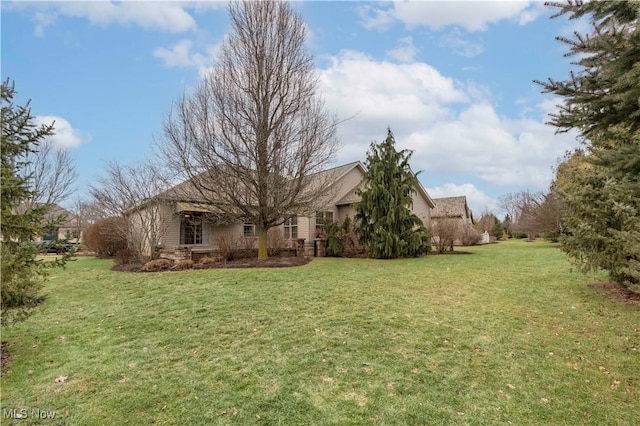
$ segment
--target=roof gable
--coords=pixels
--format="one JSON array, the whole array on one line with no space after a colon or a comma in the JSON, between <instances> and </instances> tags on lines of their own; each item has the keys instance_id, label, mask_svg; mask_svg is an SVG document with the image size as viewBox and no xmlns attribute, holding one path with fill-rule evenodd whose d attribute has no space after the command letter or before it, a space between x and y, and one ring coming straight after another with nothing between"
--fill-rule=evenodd
<instances>
[{"instance_id":1,"label":"roof gable","mask_svg":"<svg viewBox=\"0 0 640 426\"><path fill-rule=\"evenodd\" d=\"M311 185L321 185L327 187L327 191L328 199L325 199L329 204L338 206L343 205L348 205L360 201L360 197L357 191L366 189L365 181L366 168L360 161L356 161L318 172L308 176L312 182ZM188 180L178 184L161 194L156 198L174 201L189 202L203 202L202 197ZM430 208L436 207L436 204L419 181L417 179L416 193L424 199ZM356 184L349 182L345 179L355 170L361 175ZM347 184L346 188L340 185Z\"/></svg>"},{"instance_id":2,"label":"roof gable","mask_svg":"<svg viewBox=\"0 0 640 426\"><path fill-rule=\"evenodd\" d=\"M433 200L435 203L435 207L431 215L432 218L456 217L467 218L471 218L471 212L467 205L466 196L458 196L454 197L449 197L437 198Z\"/></svg>"}]
</instances>

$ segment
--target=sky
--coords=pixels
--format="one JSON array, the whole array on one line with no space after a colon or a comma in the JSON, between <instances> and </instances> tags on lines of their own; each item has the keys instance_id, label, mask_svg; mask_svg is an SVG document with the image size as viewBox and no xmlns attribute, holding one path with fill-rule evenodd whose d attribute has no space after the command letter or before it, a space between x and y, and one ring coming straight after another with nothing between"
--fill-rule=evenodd
<instances>
[{"instance_id":1,"label":"sky","mask_svg":"<svg viewBox=\"0 0 640 426\"><path fill-rule=\"evenodd\" d=\"M545 121L563 100L542 92L532 80L567 79L572 60L563 56L567 49L555 36L570 36L575 29L583 30L584 24L561 18L549 19L554 10L537 1L337 1L302 1L291 3L306 22L310 34L306 46L315 59L318 88L328 110L345 119L338 131L340 146L334 166L357 160L364 162L370 143L384 141L389 127L394 134L398 148L412 150L411 166L432 198L465 195L476 219L487 210L500 215L500 196L521 191L546 191L553 177L553 169L566 152L578 146L575 133L558 134ZM84 1L80 2L13 2L1 1L1 76L15 81L18 105L31 98L32 113L40 124L55 121L54 145L71 152L79 175L75 197L82 197L97 177L103 175L107 161L132 164L153 155L153 145L162 135L162 123L176 98L191 91L202 76L211 71L229 25L225 2Z\"/></svg>"}]
</instances>

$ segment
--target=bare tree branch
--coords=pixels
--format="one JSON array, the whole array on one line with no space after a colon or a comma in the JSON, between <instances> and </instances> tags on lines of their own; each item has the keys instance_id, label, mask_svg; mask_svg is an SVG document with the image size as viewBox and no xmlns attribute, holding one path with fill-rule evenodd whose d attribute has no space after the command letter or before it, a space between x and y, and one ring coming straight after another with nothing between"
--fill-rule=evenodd
<instances>
[{"instance_id":1,"label":"bare tree branch","mask_svg":"<svg viewBox=\"0 0 640 426\"><path fill-rule=\"evenodd\" d=\"M191 96L184 95L174 103L173 109L165 121L161 150L171 167L182 171L201 198L239 219L254 223L259 231L259 257L266 258L266 233L269 228L280 224L290 216L314 210L314 204L327 187L308 177L325 168L335 155L337 119L325 112L323 102L317 94L318 83L312 59L305 47L307 32L305 24L287 1L234 2L228 7L233 30L223 44L217 66L199 85Z\"/></svg>"},{"instance_id":2,"label":"bare tree branch","mask_svg":"<svg viewBox=\"0 0 640 426\"><path fill-rule=\"evenodd\" d=\"M77 176L74 162L68 150L56 148L50 140L40 143L36 151L28 153L25 158L25 166L21 171L22 177L28 181L33 196L28 199L23 207L29 209L39 205L48 205L59 204L67 199L75 190L75 183Z\"/></svg>"},{"instance_id":3,"label":"bare tree branch","mask_svg":"<svg viewBox=\"0 0 640 426\"><path fill-rule=\"evenodd\" d=\"M156 254L156 249L171 222L174 213L171 207L158 201L156 197L168 189L169 183L163 171L156 165L149 163L142 163L135 165L121 165L115 162L109 162L107 166L106 175L98 178L96 185L91 185L89 191L95 204L105 217L122 217L128 219L123 223L126 228L122 230L127 237L130 245L137 252L152 257Z\"/></svg>"}]
</instances>

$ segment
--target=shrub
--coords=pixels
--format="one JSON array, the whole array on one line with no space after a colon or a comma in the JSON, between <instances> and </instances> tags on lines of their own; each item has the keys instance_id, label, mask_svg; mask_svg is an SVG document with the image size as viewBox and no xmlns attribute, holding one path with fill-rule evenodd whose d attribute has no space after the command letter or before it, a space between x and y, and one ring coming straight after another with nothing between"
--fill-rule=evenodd
<instances>
[{"instance_id":1,"label":"shrub","mask_svg":"<svg viewBox=\"0 0 640 426\"><path fill-rule=\"evenodd\" d=\"M461 244L465 246L470 246L475 245L479 243L481 239L481 235L473 226L469 225L462 226L462 231L460 237Z\"/></svg>"},{"instance_id":2,"label":"shrub","mask_svg":"<svg viewBox=\"0 0 640 426\"><path fill-rule=\"evenodd\" d=\"M218 252L223 260L230 261L234 260L234 243L232 237L226 235L222 235L215 238L215 241L218 248Z\"/></svg>"},{"instance_id":3,"label":"shrub","mask_svg":"<svg viewBox=\"0 0 640 426\"><path fill-rule=\"evenodd\" d=\"M138 256L137 252L130 248L125 248L118 250L115 254L115 260L118 265L129 264L133 261L137 260Z\"/></svg>"},{"instance_id":4,"label":"shrub","mask_svg":"<svg viewBox=\"0 0 640 426\"><path fill-rule=\"evenodd\" d=\"M122 218L113 217L99 220L85 229L83 236L84 243L87 248L95 253L99 256L113 256L119 250L127 247L126 229L127 225L126 220Z\"/></svg>"},{"instance_id":5,"label":"shrub","mask_svg":"<svg viewBox=\"0 0 640 426\"><path fill-rule=\"evenodd\" d=\"M433 237L433 241L439 253L443 253L448 250L453 251L454 242L458 237L460 232L458 220L449 218L434 220L431 225L431 234Z\"/></svg>"},{"instance_id":6,"label":"shrub","mask_svg":"<svg viewBox=\"0 0 640 426\"><path fill-rule=\"evenodd\" d=\"M284 237L282 230L278 228L270 228L267 234L268 256L280 256L287 247L287 242Z\"/></svg>"},{"instance_id":7,"label":"shrub","mask_svg":"<svg viewBox=\"0 0 640 426\"><path fill-rule=\"evenodd\" d=\"M343 245L341 239L338 235L340 230L336 222L333 222L325 224L324 228L326 231L326 256L331 257L342 257L343 253Z\"/></svg>"},{"instance_id":8,"label":"shrub","mask_svg":"<svg viewBox=\"0 0 640 426\"><path fill-rule=\"evenodd\" d=\"M142 271L151 272L155 272L160 271L167 270L173 262L168 259L155 259L145 263L141 269Z\"/></svg>"},{"instance_id":9,"label":"shrub","mask_svg":"<svg viewBox=\"0 0 640 426\"><path fill-rule=\"evenodd\" d=\"M194 261L190 259L186 259L176 262L171 268L171 270L179 271L182 270L186 270L192 268L194 264Z\"/></svg>"},{"instance_id":10,"label":"shrub","mask_svg":"<svg viewBox=\"0 0 640 426\"><path fill-rule=\"evenodd\" d=\"M199 260L199 264L204 265L214 264L219 262L221 260L218 258L206 256Z\"/></svg>"},{"instance_id":11,"label":"shrub","mask_svg":"<svg viewBox=\"0 0 640 426\"><path fill-rule=\"evenodd\" d=\"M239 248L248 252L250 252L256 249L256 238L254 237L242 237L239 242L238 247Z\"/></svg>"},{"instance_id":12,"label":"shrub","mask_svg":"<svg viewBox=\"0 0 640 426\"><path fill-rule=\"evenodd\" d=\"M360 239L358 234L356 222L348 216L341 222L329 223L325 224L327 243L327 256L334 257L353 257L366 255L367 251L367 247L360 243Z\"/></svg>"}]
</instances>

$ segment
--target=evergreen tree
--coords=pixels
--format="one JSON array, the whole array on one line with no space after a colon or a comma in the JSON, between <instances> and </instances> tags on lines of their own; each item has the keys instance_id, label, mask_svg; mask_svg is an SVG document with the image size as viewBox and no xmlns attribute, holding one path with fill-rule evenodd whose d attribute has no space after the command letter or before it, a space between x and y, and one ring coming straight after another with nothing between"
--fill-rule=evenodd
<instances>
[{"instance_id":1,"label":"evergreen tree","mask_svg":"<svg viewBox=\"0 0 640 426\"><path fill-rule=\"evenodd\" d=\"M503 224L504 230L507 234L507 238L512 238L512 231L513 225L511 217L509 214L506 214L505 219L504 217Z\"/></svg>"},{"instance_id":2,"label":"evergreen tree","mask_svg":"<svg viewBox=\"0 0 640 426\"><path fill-rule=\"evenodd\" d=\"M492 232L492 236L493 236L498 240L502 239L505 233L505 228L503 222L501 222L495 215L494 217L494 226Z\"/></svg>"},{"instance_id":3,"label":"evergreen tree","mask_svg":"<svg viewBox=\"0 0 640 426\"><path fill-rule=\"evenodd\" d=\"M356 219L359 225L359 231L362 242L368 245L370 257L387 259L401 257L422 255L431 249L429 234L419 218L411 212L412 199L418 180L408 165L412 152L407 150L396 151L393 134L389 128L386 140L379 144L372 143L367 156L366 165L367 171L365 177L368 187L360 193L361 201L356 204Z\"/></svg>"},{"instance_id":4,"label":"evergreen tree","mask_svg":"<svg viewBox=\"0 0 640 426\"><path fill-rule=\"evenodd\" d=\"M570 164L559 167L554 190L565 207L564 214L566 233L561 239L563 249L586 270L602 268L608 271L614 280L631 286L640 284L640 33L640 3L636 1L594 2L575 1L564 3L552 3L559 11L554 17L566 15L571 19L588 17L592 27L590 34L584 35L576 32L573 38L556 37L570 47L567 56L577 56L578 72L571 72L569 80L539 82L546 91L564 97L564 103L556 114L551 114L551 123L561 132L573 129L578 131L585 146L584 153L575 154L583 157L582 165Z\"/></svg>"},{"instance_id":5,"label":"evergreen tree","mask_svg":"<svg viewBox=\"0 0 640 426\"><path fill-rule=\"evenodd\" d=\"M25 209L22 204L36 195L30 188L29 176L24 176L21 172L28 164L25 159L27 155L36 151L40 142L47 136L53 134L53 125L39 127L34 124L28 101L25 106L18 106L13 103L16 86L7 79L2 85L1 92L2 105L1 114L2 124L1 147L1 216L0 220L1 232L0 244L1 252L1 276L2 280L0 304L3 325L25 317L31 309L44 299L39 293L48 266L61 266L66 259L47 263L37 259L38 248L32 241L35 236L44 235L46 229L56 224L44 220L49 206L38 205Z\"/></svg>"}]
</instances>

